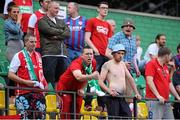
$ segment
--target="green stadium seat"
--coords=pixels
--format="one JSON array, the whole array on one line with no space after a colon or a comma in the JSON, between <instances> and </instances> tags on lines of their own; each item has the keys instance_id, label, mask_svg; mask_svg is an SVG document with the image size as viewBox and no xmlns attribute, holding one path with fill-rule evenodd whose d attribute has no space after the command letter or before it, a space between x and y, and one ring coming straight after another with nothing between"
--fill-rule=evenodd
<instances>
[{"instance_id":1,"label":"green stadium seat","mask_svg":"<svg viewBox=\"0 0 180 120\"><path fill-rule=\"evenodd\" d=\"M144 77L142 75L137 78L136 79L136 75L134 73L133 76L135 80L135 82L138 88L139 86L140 89L144 89L146 87L146 83Z\"/></svg>"},{"instance_id":2,"label":"green stadium seat","mask_svg":"<svg viewBox=\"0 0 180 120\"><path fill-rule=\"evenodd\" d=\"M141 74L141 76L137 78L135 74L133 74L133 77L135 80L136 85L139 92L142 96L143 97L145 97L145 94L146 82L143 76Z\"/></svg>"},{"instance_id":3,"label":"green stadium seat","mask_svg":"<svg viewBox=\"0 0 180 120\"><path fill-rule=\"evenodd\" d=\"M9 63L6 61L1 61L0 64L0 76L7 76L9 67Z\"/></svg>"}]
</instances>

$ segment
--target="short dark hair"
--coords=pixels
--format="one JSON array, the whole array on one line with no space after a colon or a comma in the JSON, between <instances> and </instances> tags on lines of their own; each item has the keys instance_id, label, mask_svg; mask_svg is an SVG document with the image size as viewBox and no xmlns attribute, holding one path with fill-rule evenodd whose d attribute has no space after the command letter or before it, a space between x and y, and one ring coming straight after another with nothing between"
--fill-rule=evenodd
<instances>
[{"instance_id":1,"label":"short dark hair","mask_svg":"<svg viewBox=\"0 0 180 120\"><path fill-rule=\"evenodd\" d=\"M158 53L158 57L161 57L166 55L170 55L171 54L171 50L169 48L165 47L160 47Z\"/></svg>"},{"instance_id":2,"label":"short dark hair","mask_svg":"<svg viewBox=\"0 0 180 120\"><path fill-rule=\"evenodd\" d=\"M37 37L35 35L31 34L26 34L24 38L24 43L28 41L30 37Z\"/></svg>"},{"instance_id":3,"label":"short dark hair","mask_svg":"<svg viewBox=\"0 0 180 120\"><path fill-rule=\"evenodd\" d=\"M88 45L86 44L83 49L93 49Z\"/></svg>"},{"instance_id":4,"label":"short dark hair","mask_svg":"<svg viewBox=\"0 0 180 120\"><path fill-rule=\"evenodd\" d=\"M177 53L180 48L180 42L177 47Z\"/></svg>"},{"instance_id":5,"label":"short dark hair","mask_svg":"<svg viewBox=\"0 0 180 120\"><path fill-rule=\"evenodd\" d=\"M88 45L86 44L83 49L83 53L84 51L84 49L93 49Z\"/></svg>"},{"instance_id":6,"label":"short dark hair","mask_svg":"<svg viewBox=\"0 0 180 120\"><path fill-rule=\"evenodd\" d=\"M104 1L101 1L98 5L99 8L101 4L105 4L109 6L108 2Z\"/></svg>"},{"instance_id":7,"label":"short dark hair","mask_svg":"<svg viewBox=\"0 0 180 120\"><path fill-rule=\"evenodd\" d=\"M157 34L157 36L155 38L155 42L156 44L158 39L159 40L161 36L165 36L165 34L161 33L162 34Z\"/></svg>"},{"instance_id":8,"label":"short dark hair","mask_svg":"<svg viewBox=\"0 0 180 120\"><path fill-rule=\"evenodd\" d=\"M16 2L11 1L13 2L9 2L7 6L7 11L10 12L11 11L13 7L19 7L14 3Z\"/></svg>"}]
</instances>

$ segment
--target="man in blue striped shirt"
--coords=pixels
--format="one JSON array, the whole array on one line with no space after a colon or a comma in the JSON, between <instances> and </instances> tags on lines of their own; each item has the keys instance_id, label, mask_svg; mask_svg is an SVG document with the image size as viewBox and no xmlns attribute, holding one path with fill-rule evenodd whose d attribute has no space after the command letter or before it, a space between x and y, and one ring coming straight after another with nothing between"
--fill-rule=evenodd
<instances>
[{"instance_id":1,"label":"man in blue striped shirt","mask_svg":"<svg viewBox=\"0 0 180 120\"><path fill-rule=\"evenodd\" d=\"M67 46L68 53L70 61L71 61L80 56L84 47L84 38L86 22L87 21L85 17L81 16L79 16L78 10L79 12L78 5L78 4L74 2L69 2L68 5L68 10L69 18L68 16L65 20L65 22L68 26L70 30L70 38L65 41L65 43Z\"/></svg>"}]
</instances>

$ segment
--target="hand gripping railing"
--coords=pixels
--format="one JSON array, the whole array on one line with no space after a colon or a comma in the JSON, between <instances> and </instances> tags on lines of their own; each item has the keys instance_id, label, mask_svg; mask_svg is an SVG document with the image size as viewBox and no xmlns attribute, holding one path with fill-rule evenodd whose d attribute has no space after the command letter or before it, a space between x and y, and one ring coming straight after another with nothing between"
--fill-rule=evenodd
<instances>
[{"instance_id":1,"label":"hand gripping railing","mask_svg":"<svg viewBox=\"0 0 180 120\"><path fill-rule=\"evenodd\" d=\"M60 112L60 114L67 114L65 115L72 114L75 120L77 116L78 115L82 115L84 114L77 114L76 111L76 97L77 93L73 91L60 91L44 90L36 88L22 88L10 86L5 86L6 95L4 96L6 96L6 100L5 105L6 103L5 107L6 105L5 111L6 109L6 115L9 115L9 90L12 89L18 90L16 89L23 90L29 90L33 92L44 92L45 94L49 92L55 92L57 96L58 95L67 94L71 94L73 97L73 104L74 102L73 106L74 104L73 109L73 113L64 113ZM119 96L115 96L117 97L129 99L133 99L133 119L137 119L138 118L137 115L137 102L140 101L158 101L158 99L156 99L142 98L141 100L137 100L136 98L132 96L118 95ZM166 101L166 103L178 102L180 101L175 100L173 101ZM96 94L91 93L87 93L84 95L90 95L94 96ZM110 97L110 95L105 95L106 97Z\"/></svg>"}]
</instances>

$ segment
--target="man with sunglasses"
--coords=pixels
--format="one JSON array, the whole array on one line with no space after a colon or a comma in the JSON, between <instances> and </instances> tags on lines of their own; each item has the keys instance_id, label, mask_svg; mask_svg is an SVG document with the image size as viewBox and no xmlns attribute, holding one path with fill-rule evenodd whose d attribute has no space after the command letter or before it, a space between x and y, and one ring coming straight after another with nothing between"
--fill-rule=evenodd
<instances>
[{"instance_id":1,"label":"man with sunglasses","mask_svg":"<svg viewBox=\"0 0 180 120\"><path fill-rule=\"evenodd\" d=\"M148 107L149 113L149 119L174 119L174 116L172 110L171 103L165 102L169 100L170 91L180 102L180 98L173 85L170 79L171 76L170 75L171 73L169 72L167 64L170 64L171 55L171 51L166 47L163 47L159 49L157 58L153 59L147 63L145 68L146 84L146 98L157 99L158 99L158 101L154 100L155 101L147 101L146 103ZM172 70L171 72L173 72Z\"/></svg>"}]
</instances>

